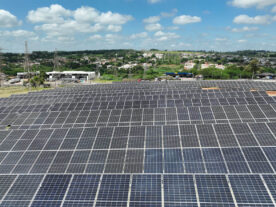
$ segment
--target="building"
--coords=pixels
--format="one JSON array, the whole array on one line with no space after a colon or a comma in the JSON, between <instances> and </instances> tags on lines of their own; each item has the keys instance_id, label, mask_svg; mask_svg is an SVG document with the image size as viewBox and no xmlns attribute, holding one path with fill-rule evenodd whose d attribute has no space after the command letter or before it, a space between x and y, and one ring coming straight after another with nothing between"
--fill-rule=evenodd
<instances>
[{"instance_id":1,"label":"building","mask_svg":"<svg viewBox=\"0 0 276 207\"><path fill-rule=\"evenodd\" d=\"M40 72L38 71L34 72L29 72L31 73L25 72L18 72L17 74L17 78L20 79L26 79L31 78L40 74Z\"/></svg>"},{"instance_id":2,"label":"building","mask_svg":"<svg viewBox=\"0 0 276 207\"><path fill-rule=\"evenodd\" d=\"M51 71L53 72L49 72L45 73L49 76L49 80L51 81L60 80L72 80L70 81L82 80L86 81L91 80L96 78L96 74L95 72L77 71L65 71L61 72L57 71Z\"/></svg>"},{"instance_id":3,"label":"building","mask_svg":"<svg viewBox=\"0 0 276 207\"><path fill-rule=\"evenodd\" d=\"M224 70L225 68L225 66L224 65L214 64L204 63L206 64L201 64L201 69L207 69L205 68L216 67L214 68L219 69Z\"/></svg>"},{"instance_id":4,"label":"building","mask_svg":"<svg viewBox=\"0 0 276 207\"><path fill-rule=\"evenodd\" d=\"M188 63L187 61L184 65L184 69L186 70L190 70L193 69L196 64L190 61Z\"/></svg>"},{"instance_id":5,"label":"building","mask_svg":"<svg viewBox=\"0 0 276 207\"><path fill-rule=\"evenodd\" d=\"M120 67L119 68L119 69L123 69L128 70L138 65L136 64L126 64Z\"/></svg>"}]
</instances>

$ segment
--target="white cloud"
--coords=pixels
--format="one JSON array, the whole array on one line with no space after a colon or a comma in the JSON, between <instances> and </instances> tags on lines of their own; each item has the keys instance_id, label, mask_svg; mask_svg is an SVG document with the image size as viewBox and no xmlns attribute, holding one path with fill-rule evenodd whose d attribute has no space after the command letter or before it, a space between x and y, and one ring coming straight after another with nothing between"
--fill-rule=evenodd
<instances>
[{"instance_id":1,"label":"white cloud","mask_svg":"<svg viewBox=\"0 0 276 207\"><path fill-rule=\"evenodd\" d=\"M153 4L161 2L161 0L148 0L148 3Z\"/></svg>"},{"instance_id":2,"label":"white cloud","mask_svg":"<svg viewBox=\"0 0 276 207\"><path fill-rule=\"evenodd\" d=\"M171 26L166 28L169 30L179 30L179 27L177 26Z\"/></svg>"},{"instance_id":3,"label":"white cloud","mask_svg":"<svg viewBox=\"0 0 276 207\"><path fill-rule=\"evenodd\" d=\"M181 16L175 17L173 21L174 24L184 25L187 24L201 22L201 18L196 16L183 15Z\"/></svg>"},{"instance_id":4,"label":"white cloud","mask_svg":"<svg viewBox=\"0 0 276 207\"><path fill-rule=\"evenodd\" d=\"M248 32L253 31L257 31L260 29L257 27L250 27L244 26L246 27L239 28L235 28L227 27L227 30L229 30L233 32L239 33L240 32Z\"/></svg>"},{"instance_id":5,"label":"white cloud","mask_svg":"<svg viewBox=\"0 0 276 207\"><path fill-rule=\"evenodd\" d=\"M85 22L94 23L94 22L102 24L120 25L124 24L133 19L133 17L129 15L123 15L118 13L114 13L110 11L109 11L105 13L101 13L94 8L90 7L81 7L74 11L74 17L76 21L81 22Z\"/></svg>"},{"instance_id":6,"label":"white cloud","mask_svg":"<svg viewBox=\"0 0 276 207\"><path fill-rule=\"evenodd\" d=\"M122 26L120 25L108 25L107 30L113 32L120 32L122 30Z\"/></svg>"},{"instance_id":7,"label":"white cloud","mask_svg":"<svg viewBox=\"0 0 276 207\"><path fill-rule=\"evenodd\" d=\"M103 24L119 24L121 25L126 23L131 20L133 20L133 17L129 15L122 15L118 13L113 13L109 11L110 12L105 13L101 13L101 15L97 17L97 22Z\"/></svg>"},{"instance_id":8,"label":"white cloud","mask_svg":"<svg viewBox=\"0 0 276 207\"><path fill-rule=\"evenodd\" d=\"M274 6L271 11L271 12L276 13L276 6Z\"/></svg>"},{"instance_id":9,"label":"white cloud","mask_svg":"<svg viewBox=\"0 0 276 207\"><path fill-rule=\"evenodd\" d=\"M37 35L34 32L25 30L15 30L11 31L0 31L0 36L7 37L19 38L23 38L28 39L35 40L39 39Z\"/></svg>"},{"instance_id":10,"label":"white cloud","mask_svg":"<svg viewBox=\"0 0 276 207\"><path fill-rule=\"evenodd\" d=\"M238 39L238 43L244 43L248 41L244 39L240 39L239 41Z\"/></svg>"},{"instance_id":11,"label":"white cloud","mask_svg":"<svg viewBox=\"0 0 276 207\"><path fill-rule=\"evenodd\" d=\"M36 10L32 10L28 12L27 18L30 22L35 23L60 23L64 22L64 18L67 17L71 16L73 14L72 11L68 10L57 4L54 4L49 7L45 7L39 8Z\"/></svg>"},{"instance_id":12,"label":"white cloud","mask_svg":"<svg viewBox=\"0 0 276 207\"><path fill-rule=\"evenodd\" d=\"M158 16L152 16L143 20L144 23L151 24L156 23L160 21L160 17Z\"/></svg>"},{"instance_id":13,"label":"white cloud","mask_svg":"<svg viewBox=\"0 0 276 207\"><path fill-rule=\"evenodd\" d=\"M161 16L165 18L168 17L172 17L176 15L178 11L178 9L174 8L176 9L174 9L170 12L161 12Z\"/></svg>"},{"instance_id":14,"label":"white cloud","mask_svg":"<svg viewBox=\"0 0 276 207\"><path fill-rule=\"evenodd\" d=\"M6 28L18 26L22 24L22 22L16 19L18 18L12 14L8 11L0 9L0 27L4 27Z\"/></svg>"},{"instance_id":15,"label":"white cloud","mask_svg":"<svg viewBox=\"0 0 276 207\"><path fill-rule=\"evenodd\" d=\"M161 31L159 31L155 33L154 36L158 36L156 37L161 36L165 35L165 33Z\"/></svg>"},{"instance_id":16,"label":"white cloud","mask_svg":"<svg viewBox=\"0 0 276 207\"><path fill-rule=\"evenodd\" d=\"M216 38L215 40L219 42L223 42L229 40L226 38Z\"/></svg>"},{"instance_id":17,"label":"white cloud","mask_svg":"<svg viewBox=\"0 0 276 207\"><path fill-rule=\"evenodd\" d=\"M180 36L175 33L168 32L168 33L160 31L157 32L153 35L159 39L156 40L161 41L165 41L173 39L176 39L180 37Z\"/></svg>"},{"instance_id":18,"label":"white cloud","mask_svg":"<svg viewBox=\"0 0 276 207\"><path fill-rule=\"evenodd\" d=\"M96 22L99 15L100 15L98 11L94 8L90 7L83 7L76 9L76 11L74 13L74 18L77 20L75 21L82 22Z\"/></svg>"},{"instance_id":19,"label":"white cloud","mask_svg":"<svg viewBox=\"0 0 276 207\"><path fill-rule=\"evenodd\" d=\"M259 8L263 8L267 6L272 6L270 5L276 4L276 0L233 0L229 3L232 5L236 7L243 8L255 7Z\"/></svg>"},{"instance_id":20,"label":"white cloud","mask_svg":"<svg viewBox=\"0 0 276 207\"><path fill-rule=\"evenodd\" d=\"M260 16L250 17L247 15L240 15L236 17L235 17L233 21L234 23L239 24L262 24L260 25L269 24L271 23L271 17L268 15Z\"/></svg>"},{"instance_id":21,"label":"white cloud","mask_svg":"<svg viewBox=\"0 0 276 207\"><path fill-rule=\"evenodd\" d=\"M97 34L95 35L91 36L90 35L89 40L101 40L102 38L102 36Z\"/></svg>"},{"instance_id":22,"label":"white cloud","mask_svg":"<svg viewBox=\"0 0 276 207\"><path fill-rule=\"evenodd\" d=\"M145 29L148 31L154 31L161 30L162 29L162 25L158 23L154 24L149 24L145 26Z\"/></svg>"},{"instance_id":23,"label":"white cloud","mask_svg":"<svg viewBox=\"0 0 276 207\"><path fill-rule=\"evenodd\" d=\"M148 34L147 32L141 32L143 33L132 34L130 37L130 39L144 38L145 38L149 35Z\"/></svg>"},{"instance_id":24,"label":"white cloud","mask_svg":"<svg viewBox=\"0 0 276 207\"><path fill-rule=\"evenodd\" d=\"M57 4L54 4L49 7L45 7L36 9L29 12L27 18L30 22L35 23L42 23L42 24L35 26L35 30L39 30L45 32L48 37L53 37L73 35L76 33L93 33L102 31L115 32L120 32L122 29L122 25L133 19L133 17L129 15L125 15L117 13L114 13L110 11L106 12L101 12L91 7L82 7L75 10L74 11L68 10Z\"/></svg>"}]
</instances>

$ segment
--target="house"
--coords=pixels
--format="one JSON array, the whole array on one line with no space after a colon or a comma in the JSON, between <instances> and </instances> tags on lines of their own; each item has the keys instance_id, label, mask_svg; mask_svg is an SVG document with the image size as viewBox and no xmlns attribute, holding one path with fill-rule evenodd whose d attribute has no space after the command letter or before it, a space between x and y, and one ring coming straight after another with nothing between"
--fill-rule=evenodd
<instances>
[{"instance_id":1,"label":"house","mask_svg":"<svg viewBox=\"0 0 276 207\"><path fill-rule=\"evenodd\" d=\"M119 69L123 69L127 70L132 68L138 65L136 64L126 64L120 67L119 68Z\"/></svg>"},{"instance_id":2,"label":"house","mask_svg":"<svg viewBox=\"0 0 276 207\"><path fill-rule=\"evenodd\" d=\"M216 67L214 68L219 69L224 70L225 68L225 66L224 65L214 64L204 63L206 64L202 64L201 67L201 69L207 69L205 68Z\"/></svg>"},{"instance_id":3,"label":"house","mask_svg":"<svg viewBox=\"0 0 276 207\"><path fill-rule=\"evenodd\" d=\"M40 74L40 72L38 71L34 72L18 72L17 74L17 78L20 79L24 79L31 78Z\"/></svg>"},{"instance_id":4,"label":"house","mask_svg":"<svg viewBox=\"0 0 276 207\"><path fill-rule=\"evenodd\" d=\"M188 61L190 62L186 62L184 65L184 69L186 70L190 70L193 69L196 64L191 61Z\"/></svg>"},{"instance_id":5,"label":"house","mask_svg":"<svg viewBox=\"0 0 276 207\"><path fill-rule=\"evenodd\" d=\"M57 71L51 71L53 72L49 72L45 73L49 76L49 80L51 81L60 80L69 80L73 81L78 80L91 80L97 77L95 72L77 71L65 71L61 72Z\"/></svg>"}]
</instances>

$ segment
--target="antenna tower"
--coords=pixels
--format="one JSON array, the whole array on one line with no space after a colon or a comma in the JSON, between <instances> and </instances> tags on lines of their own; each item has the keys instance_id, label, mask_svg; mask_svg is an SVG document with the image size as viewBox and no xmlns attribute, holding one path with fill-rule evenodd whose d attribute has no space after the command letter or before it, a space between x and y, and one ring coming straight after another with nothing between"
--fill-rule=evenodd
<instances>
[{"instance_id":1,"label":"antenna tower","mask_svg":"<svg viewBox=\"0 0 276 207\"><path fill-rule=\"evenodd\" d=\"M57 49L55 49L54 58L54 69L53 67L54 71L57 71L59 66L59 61L57 51Z\"/></svg>"},{"instance_id":2,"label":"antenna tower","mask_svg":"<svg viewBox=\"0 0 276 207\"><path fill-rule=\"evenodd\" d=\"M29 42L25 41L25 55L24 68L24 72L28 73L29 76L30 74L30 67L29 58L28 43Z\"/></svg>"}]
</instances>

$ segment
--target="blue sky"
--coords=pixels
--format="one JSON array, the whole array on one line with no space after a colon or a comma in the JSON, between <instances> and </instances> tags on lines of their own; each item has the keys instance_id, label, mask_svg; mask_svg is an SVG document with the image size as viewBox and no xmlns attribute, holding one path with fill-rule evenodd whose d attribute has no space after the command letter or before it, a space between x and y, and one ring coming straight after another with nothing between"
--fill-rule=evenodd
<instances>
[{"instance_id":1,"label":"blue sky","mask_svg":"<svg viewBox=\"0 0 276 207\"><path fill-rule=\"evenodd\" d=\"M52 51L56 48L60 50L126 49L149 49L154 48L172 50L205 50L228 51L252 49L276 50L276 0L69 0L45 0L41 1L33 0L0 0L0 47L9 52L22 52L24 48L24 41L28 40L30 50L45 50Z\"/></svg>"}]
</instances>

